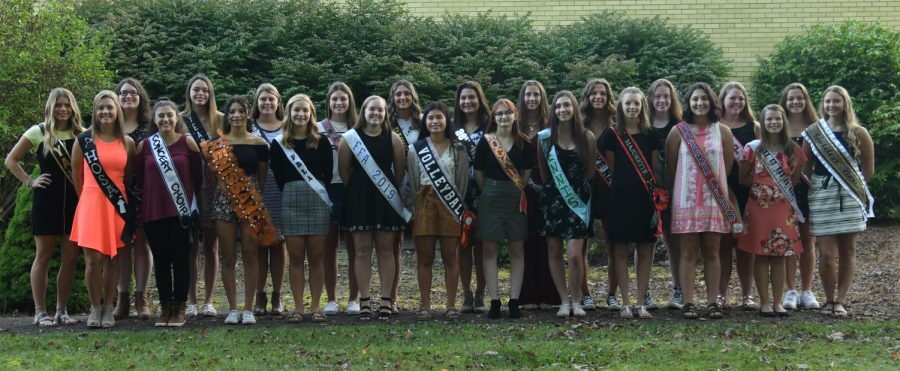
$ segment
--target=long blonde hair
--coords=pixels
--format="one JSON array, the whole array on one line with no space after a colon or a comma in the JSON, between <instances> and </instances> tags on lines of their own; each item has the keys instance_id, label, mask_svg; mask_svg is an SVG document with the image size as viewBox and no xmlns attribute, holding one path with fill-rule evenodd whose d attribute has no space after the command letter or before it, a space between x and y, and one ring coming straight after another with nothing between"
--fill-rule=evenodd
<instances>
[{"instance_id":1,"label":"long blonde hair","mask_svg":"<svg viewBox=\"0 0 900 371\"><path fill-rule=\"evenodd\" d=\"M824 108L825 96L830 92L834 92L841 96L844 102L844 111L843 122L839 123L844 126L848 142L853 152L853 155L858 163L861 157L861 152L859 139L856 135L856 130L860 125L852 107L852 102L849 94L844 87L837 85L832 85L825 90L822 95L822 100L820 108L820 112L822 112L822 117L826 120L830 119Z\"/></svg>"},{"instance_id":2,"label":"long blonde hair","mask_svg":"<svg viewBox=\"0 0 900 371\"><path fill-rule=\"evenodd\" d=\"M209 78L203 74L197 74L187 81L187 87L185 93L185 107L182 114L188 117L190 117L193 111L191 97L190 98L191 86L197 81L202 81L206 83L208 87L208 100L206 106L207 110L207 114L213 133L217 132L222 127L222 123L220 119L215 96L215 92L213 84Z\"/></svg>"},{"instance_id":3,"label":"long blonde hair","mask_svg":"<svg viewBox=\"0 0 900 371\"><path fill-rule=\"evenodd\" d=\"M353 127L354 129L361 130L367 125L367 121L365 116L365 112L369 104L377 100L379 100L383 102L385 106L385 114L383 119L381 123L380 123L382 130L390 132L391 131L391 127L386 110L387 104L385 99L377 95L373 95L366 98L363 102L360 108L360 113L356 123Z\"/></svg>"},{"instance_id":4,"label":"long blonde hair","mask_svg":"<svg viewBox=\"0 0 900 371\"><path fill-rule=\"evenodd\" d=\"M648 104L645 94L638 88L633 86L624 89L619 93L618 102L616 106L616 121L618 124L616 129L621 133L625 133L627 125L625 120L624 113L623 101L626 95L633 94L640 96L641 107L638 119L638 127L641 133L646 134L650 129L650 124L648 110Z\"/></svg>"},{"instance_id":5,"label":"long blonde hair","mask_svg":"<svg viewBox=\"0 0 900 371\"><path fill-rule=\"evenodd\" d=\"M683 121L682 112L683 111L678 93L673 84L668 79L657 79L651 84L647 93L650 97L648 100L651 105L650 109L655 111L655 92L659 87L664 86L669 90L671 103L668 112L670 120L674 117L676 123Z\"/></svg>"},{"instance_id":6,"label":"long blonde hair","mask_svg":"<svg viewBox=\"0 0 900 371\"><path fill-rule=\"evenodd\" d=\"M110 98L114 103L117 115L115 123L116 126L113 131L114 136L118 139L121 140L127 152L131 152L133 147L124 139L125 135L125 131L124 113L118 95L114 92L110 90L102 90L94 97L92 106L91 123L92 121L91 130L92 134L96 136L100 134L99 124L96 112L101 100L105 98Z\"/></svg>"},{"instance_id":7,"label":"long blonde hair","mask_svg":"<svg viewBox=\"0 0 900 371\"><path fill-rule=\"evenodd\" d=\"M721 88L718 99L719 109L721 110L720 117L724 118L726 113L726 105L725 100L727 95L730 90L737 89L743 95L745 102L744 106L738 117L744 122L751 122L755 123L757 121L752 110L748 94L746 89L740 82L730 81Z\"/></svg>"},{"instance_id":8,"label":"long blonde hair","mask_svg":"<svg viewBox=\"0 0 900 371\"><path fill-rule=\"evenodd\" d=\"M253 98L251 110L253 119L258 119L261 114L258 104L258 99L262 93L268 93L273 95L277 100L276 112L275 115L278 120L284 120L285 115L282 97L277 88L273 85L269 83L262 83L257 89Z\"/></svg>"},{"instance_id":9,"label":"long blonde hair","mask_svg":"<svg viewBox=\"0 0 900 371\"><path fill-rule=\"evenodd\" d=\"M72 92L64 88L58 87L51 90L44 108L44 130L42 139L44 156L48 155L53 144L58 141L56 122L53 112L55 104L59 97L67 97L72 110L72 114L68 122L68 125L74 136L86 131L82 124L81 113L74 96Z\"/></svg>"},{"instance_id":10,"label":"long blonde hair","mask_svg":"<svg viewBox=\"0 0 900 371\"><path fill-rule=\"evenodd\" d=\"M317 148L320 135L316 127L316 114L315 107L310 97L304 94L298 94L291 97L285 106L286 113L282 123L283 132L283 136L281 144L287 148L294 148L294 133L298 126L291 117L291 111L294 104L302 102L306 103L310 109L310 115L306 125L306 134L307 136L306 149L315 149Z\"/></svg>"}]
</instances>

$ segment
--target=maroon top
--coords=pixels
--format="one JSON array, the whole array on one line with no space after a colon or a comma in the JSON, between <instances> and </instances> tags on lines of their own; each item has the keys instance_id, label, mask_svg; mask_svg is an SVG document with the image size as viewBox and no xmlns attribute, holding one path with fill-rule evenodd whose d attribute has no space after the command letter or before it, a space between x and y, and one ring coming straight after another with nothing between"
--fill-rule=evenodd
<instances>
[{"instance_id":1,"label":"maroon top","mask_svg":"<svg viewBox=\"0 0 900 371\"><path fill-rule=\"evenodd\" d=\"M137 184L141 184L143 188L142 206L140 220L144 223L166 218L179 216L174 203L163 179L151 150L149 142L146 138L143 142L142 151L135 160L135 173ZM169 152L183 186L188 190L188 201L191 202L200 191L202 172L202 165L199 153L191 151L188 147L185 134L181 134L181 136L175 143L168 147Z\"/></svg>"}]
</instances>

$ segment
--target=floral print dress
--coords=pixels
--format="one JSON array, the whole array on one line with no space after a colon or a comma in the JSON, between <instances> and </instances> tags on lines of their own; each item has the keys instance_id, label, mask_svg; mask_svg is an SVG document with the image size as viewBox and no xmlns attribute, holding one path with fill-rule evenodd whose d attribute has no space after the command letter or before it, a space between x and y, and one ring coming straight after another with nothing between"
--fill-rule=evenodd
<instances>
[{"instance_id":1,"label":"floral print dress","mask_svg":"<svg viewBox=\"0 0 900 371\"><path fill-rule=\"evenodd\" d=\"M539 205L544 221L539 234L546 237L557 237L565 239L581 239L594 236L592 228L584 223L569 207L566 203L556 185L551 179L545 180L545 185L539 197ZM560 163L571 185L582 201L590 205L591 193L591 185L585 177L581 162L575 150L565 150L557 147L557 151Z\"/></svg>"},{"instance_id":2,"label":"floral print dress","mask_svg":"<svg viewBox=\"0 0 900 371\"><path fill-rule=\"evenodd\" d=\"M797 217L792 206L787 200L775 181L769 174L761 160L757 159L755 151L747 144L742 159L751 167L752 183L750 190L749 198L744 214L744 222L747 228L747 233L738 240L738 249L757 255L768 256L794 256L802 253L802 245L800 240ZM799 147L795 147L796 160L792 169L789 165L788 158L784 153L777 153L776 157L787 175L791 176L794 171L798 171L806 159Z\"/></svg>"}]
</instances>

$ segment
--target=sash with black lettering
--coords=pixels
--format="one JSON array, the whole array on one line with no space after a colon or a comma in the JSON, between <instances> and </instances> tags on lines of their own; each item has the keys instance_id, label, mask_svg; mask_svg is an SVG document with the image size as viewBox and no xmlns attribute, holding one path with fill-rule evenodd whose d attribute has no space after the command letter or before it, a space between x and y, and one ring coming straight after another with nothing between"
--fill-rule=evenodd
<instances>
[{"instance_id":1,"label":"sash with black lettering","mask_svg":"<svg viewBox=\"0 0 900 371\"><path fill-rule=\"evenodd\" d=\"M74 181L72 177L71 160L71 154L61 139L56 138L57 143L53 145L48 151L70 184L74 185ZM45 135L45 128L43 123L39 125L42 135Z\"/></svg>"},{"instance_id":2,"label":"sash with black lettering","mask_svg":"<svg viewBox=\"0 0 900 371\"><path fill-rule=\"evenodd\" d=\"M133 221L132 212L123 194L115 184L104 171L95 145L93 136L91 131L87 131L76 136L90 170L94 177L96 182L125 223L120 239L126 244L130 244L133 239Z\"/></svg>"},{"instance_id":3,"label":"sash with black lettering","mask_svg":"<svg viewBox=\"0 0 900 371\"><path fill-rule=\"evenodd\" d=\"M283 135L278 135L273 142L277 143L297 172L301 175L306 182L330 208L333 204L328 195L325 187L309 170L301 158L293 148L286 147L283 143Z\"/></svg>"},{"instance_id":4,"label":"sash with black lettering","mask_svg":"<svg viewBox=\"0 0 900 371\"><path fill-rule=\"evenodd\" d=\"M210 137L195 114L191 113L192 114L183 116L186 124L192 137L195 141L197 143L210 140Z\"/></svg>"},{"instance_id":5,"label":"sash with black lettering","mask_svg":"<svg viewBox=\"0 0 900 371\"><path fill-rule=\"evenodd\" d=\"M640 178L654 206L655 211L650 223L651 228L655 229L655 237L663 236L663 227L661 221L661 212L668 208L669 200L669 196L665 189L658 187L658 183L644 155L631 134L625 131L625 136L620 135L619 131L613 128L613 132L617 140L627 155Z\"/></svg>"},{"instance_id":6,"label":"sash with black lettering","mask_svg":"<svg viewBox=\"0 0 900 371\"><path fill-rule=\"evenodd\" d=\"M760 149L761 140L754 140L747 145L755 151L759 151L762 155L764 159L762 164L768 173L773 179L785 198L791 205L799 222L804 223L805 217L799 207L791 180L773 153L766 148Z\"/></svg>"},{"instance_id":7,"label":"sash with black lettering","mask_svg":"<svg viewBox=\"0 0 900 371\"><path fill-rule=\"evenodd\" d=\"M711 165L702 150L697 143L687 123L681 122L675 126L679 131L684 142L688 148L697 167L702 171L706 183L731 227L731 232L736 235L744 233L744 227L739 218L738 214L730 203L728 194L724 188L719 183L712 169ZM712 127L711 130L718 130L718 127Z\"/></svg>"},{"instance_id":8,"label":"sash with black lettering","mask_svg":"<svg viewBox=\"0 0 900 371\"><path fill-rule=\"evenodd\" d=\"M412 216L411 212L404 207L401 200L401 196L392 182L375 162L374 158L371 155L355 129L351 129L343 135L343 140L347 141L352 153L368 176L373 183L397 214L402 217L404 221L408 223Z\"/></svg>"},{"instance_id":9,"label":"sash with black lettering","mask_svg":"<svg viewBox=\"0 0 900 371\"><path fill-rule=\"evenodd\" d=\"M519 170L514 165L508 155L508 154L502 147L494 134L485 134L483 139L487 140L490 147L495 157L505 173L522 192L520 196L519 208L519 212L523 214L527 213L527 199L525 195L525 184L522 180L519 174Z\"/></svg>"},{"instance_id":10,"label":"sash with black lettering","mask_svg":"<svg viewBox=\"0 0 900 371\"><path fill-rule=\"evenodd\" d=\"M439 160L439 156L430 138L425 138L425 140L418 141L411 147L415 152L419 160L430 180L436 192L444 205L454 216L458 222L462 220L464 209L462 198L454 183L447 179L447 170ZM453 148L447 148L448 152Z\"/></svg>"},{"instance_id":11,"label":"sash with black lettering","mask_svg":"<svg viewBox=\"0 0 900 371\"><path fill-rule=\"evenodd\" d=\"M590 208L588 207L590 200L586 203L577 194L567 178L559 160L555 146L550 141L551 133L549 128L543 130L538 133L538 137L547 162L548 169L555 184L563 199L571 211L579 217L586 226L590 226Z\"/></svg>"},{"instance_id":12,"label":"sash with black lettering","mask_svg":"<svg viewBox=\"0 0 900 371\"><path fill-rule=\"evenodd\" d=\"M864 216L868 218L874 218L874 198L871 194L857 162L837 139L825 119L822 119L805 130L802 134L805 140L809 143L813 153L826 168L831 175L850 195L862 208Z\"/></svg>"},{"instance_id":13,"label":"sash with black lettering","mask_svg":"<svg viewBox=\"0 0 900 371\"><path fill-rule=\"evenodd\" d=\"M186 229L191 228L199 218L199 213L197 205L196 195L193 196L191 202L188 202L187 195L188 190L185 188L175 167L164 138L158 132L147 138L151 152L154 158L163 180L179 215L179 220L182 227Z\"/></svg>"}]
</instances>

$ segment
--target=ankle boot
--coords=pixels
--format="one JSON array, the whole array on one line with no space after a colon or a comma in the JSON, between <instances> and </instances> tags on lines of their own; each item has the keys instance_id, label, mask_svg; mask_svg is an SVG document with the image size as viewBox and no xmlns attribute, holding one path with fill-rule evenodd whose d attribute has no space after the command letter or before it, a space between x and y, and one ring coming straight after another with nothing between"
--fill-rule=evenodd
<instances>
[{"instance_id":1,"label":"ankle boot","mask_svg":"<svg viewBox=\"0 0 900 371\"><path fill-rule=\"evenodd\" d=\"M185 316L186 306L186 302L179 302L172 304L171 309L172 316L169 318L168 326L173 327L180 327L184 325L186 321Z\"/></svg>"},{"instance_id":2,"label":"ankle boot","mask_svg":"<svg viewBox=\"0 0 900 371\"><path fill-rule=\"evenodd\" d=\"M118 320L129 317L130 305L130 293L127 291L124 292L119 292L117 299L117 304L113 312L114 319Z\"/></svg>"},{"instance_id":3,"label":"ankle boot","mask_svg":"<svg viewBox=\"0 0 900 371\"><path fill-rule=\"evenodd\" d=\"M256 303L254 309L254 314L258 315L262 315L266 314L267 297L265 292L258 292L256 295Z\"/></svg>"},{"instance_id":4,"label":"ankle boot","mask_svg":"<svg viewBox=\"0 0 900 371\"><path fill-rule=\"evenodd\" d=\"M172 313L172 306L170 302L165 301L161 301L160 304L161 313L158 319L155 324L155 327L164 327L169 325L171 319Z\"/></svg>"},{"instance_id":5,"label":"ankle boot","mask_svg":"<svg viewBox=\"0 0 900 371\"><path fill-rule=\"evenodd\" d=\"M520 318L522 317L522 313L519 307L519 300L517 299L510 299L508 302L508 306L510 317L515 319Z\"/></svg>"},{"instance_id":6,"label":"ankle boot","mask_svg":"<svg viewBox=\"0 0 900 371\"><path fill-rule=\"evenodd\" d=\"M149 308L149 300L148 295L146 291L135 291L135 302L136 316L140 319L148 319L152 316Z\"/></svg>"},{"instance_id":7,"label":"ankle boot","mask_svg":"<svg viewBox=\"0 0 900 371\"><path fill-rule=\"evenodd\" d=\"M488 317L492 319L496 319L500 317L501 309L501 304L500 300L491 300L490 303L490 309L488 313Z\"/></svg>"}]
</instances>

